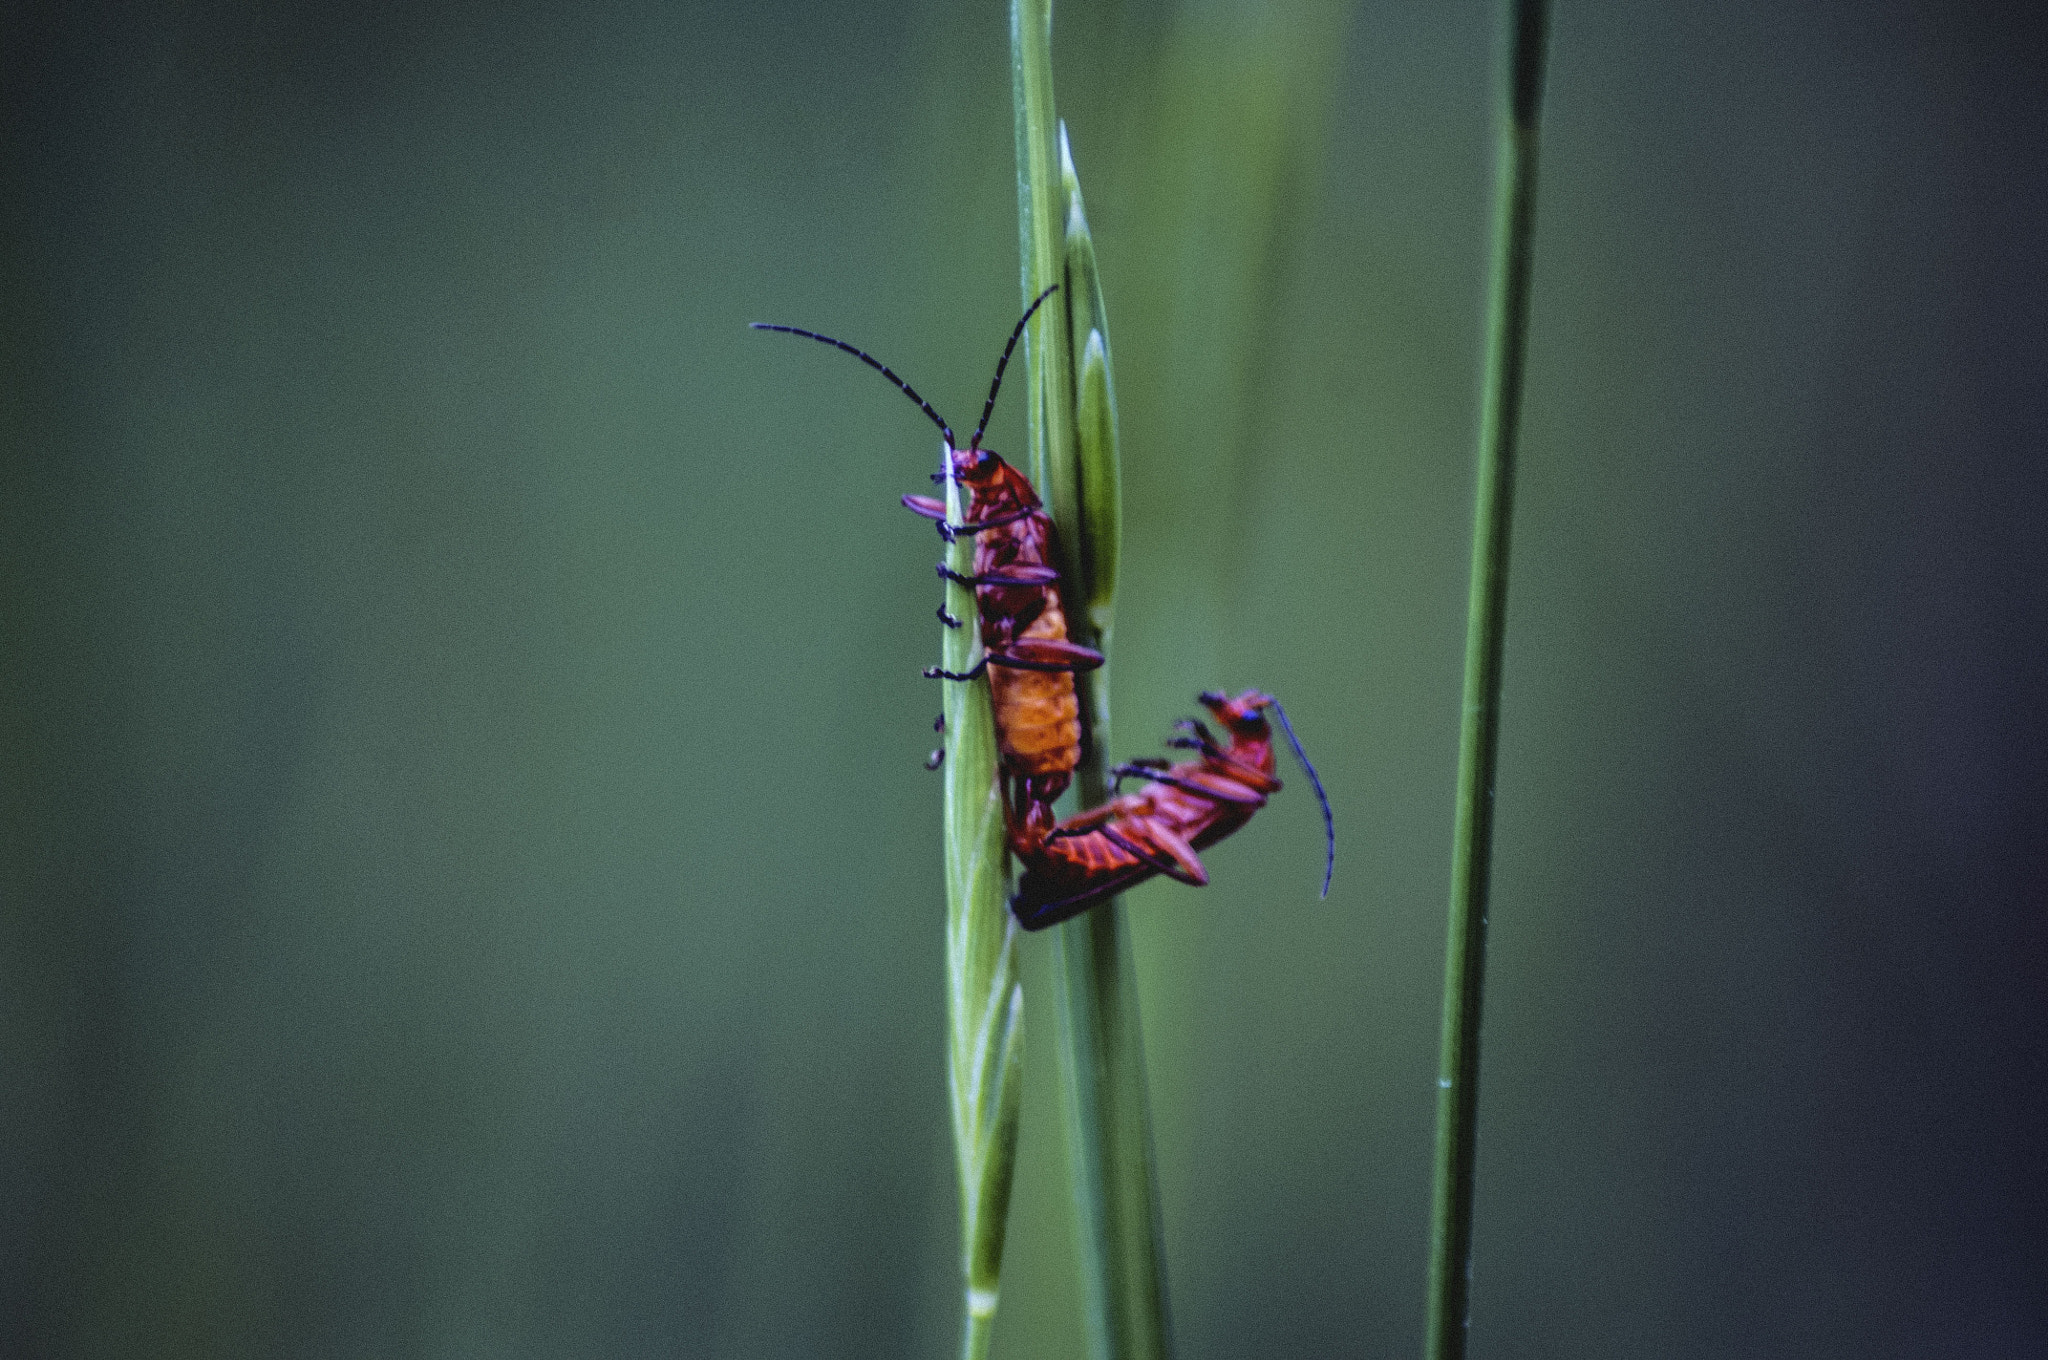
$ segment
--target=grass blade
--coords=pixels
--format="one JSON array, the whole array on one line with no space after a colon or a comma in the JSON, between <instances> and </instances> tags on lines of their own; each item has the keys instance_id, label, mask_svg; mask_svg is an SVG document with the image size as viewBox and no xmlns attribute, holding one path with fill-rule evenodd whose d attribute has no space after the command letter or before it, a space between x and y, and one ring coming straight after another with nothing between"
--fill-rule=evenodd
<instances>
[{"instance_id":1,"label":"grass blade","mask_svg":"<svg viewBox=\"0 0 2048 1360\"><path fill-rule=\"evenodd\" d=\"M1018 173L1022 294L1027 305L1048 287L1062 282L1064 273L1064 195L1056 164L1054 107L1050 58L1051 0L1012 0L1010 11ZM1062 307L1045 307L1031 323L1026 349L1029 372L1030 476L1063 532L1078 519L1077 488L1074 472L1070 345Z\"/></svg>"},{"instance_id":2,"label":"grass blade","mask_svg":"<svg viewBox=\"0 0 2048 1360\"><path fill-rule=\"evenodd\" d=\"M1538 122L1547 20L1546 0L1508 0L1509 53L1496 178L1494 243L1479 446L1452 884L1447 942L1425 1356L1430 1360L1463 1360L1468 1335L1481 1016L1510 528L1533 247Z\"/></svg>"},{"instance_id":3,"label":"grass blade","mask_svg":"<svg viewBox=\"0 0 2048 1360\"><path fill-rule=\"evenodd\" d=\"M1083 511L1078 531L1076 598L1103 651L1112 632L1121 530L1121 476L1107 319L1093 244L1065 125L1059 124L1060 165L1066 205L1065 248L1066 297L1070 346L1075 366L1075 418L1078 493ZM1106 704L1098 720L1107 728ZM1106 736L1098 736L1098 749L1106 743Z\"/></svg>"}]
</instances>

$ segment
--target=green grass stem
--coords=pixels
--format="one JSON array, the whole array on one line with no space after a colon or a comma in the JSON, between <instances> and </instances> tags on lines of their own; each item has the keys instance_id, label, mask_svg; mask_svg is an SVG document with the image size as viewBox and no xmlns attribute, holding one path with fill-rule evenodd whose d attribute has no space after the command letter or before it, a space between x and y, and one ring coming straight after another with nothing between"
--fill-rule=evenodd
<instances>
[{"instance_id":1,"label":"green grass stem","mask_svg":"<svg viewBox=\"0 0 2048 1360\"><path fill-rule=\"evenodd\" d=\"M1048 287L1064 281L1064 194L1058 171L1050 52L1051 0L1012 0L1010 11L1019 199L1019 220L1022 294L1027 305ZM1026 351L1029 368L1030 477L1061 528L1078 521L1078 491L1073 454L1074 410L1071 395L1071 349L1062 306L1042 307L1027 331Z\"/></svg>"},{"instance_id":2,"label":"green grass stem","mask_svg":"<svg viewBox=\"0 0 2048 1360\"><path fill-rule=\"evenodd\" d=\"M1027 301L1055 282L1064 285L1065 305L1042 310L1029 348L1032 473L1060 531L1063 584L1073 636L1109 654L1120 531L1120 481L1108 330L1091 239L1067 137L1053 110L1049 0L1012 0L1011 15L1023 294ZM1128 928L1119 901L1112 900L1055 929L1053 943L1056 1023L1087 1337L1094 1360L1163 1360L1170 1352L1142 1036ZM1094 806L1108 797L1108 664L1079 678L1084 743L1078 782L1082 805Z\"/></svg>"},{"instance_id":3,"label":"green grass stem","mask_svg":"<svg viewBox=\"0 0 2048 1360\"><path fill-rule=\"evenodd\" d=\"M1512 503L1532 263L1538 132L1547 23L1546 0L1507 0L1508 43L1496 172L1494 234L1478 459L1452 880L1446 955L1425 1357L1429 1360L1463 1360L1468 1340L1481 1019Z\"/></svg>"}]
</instances>

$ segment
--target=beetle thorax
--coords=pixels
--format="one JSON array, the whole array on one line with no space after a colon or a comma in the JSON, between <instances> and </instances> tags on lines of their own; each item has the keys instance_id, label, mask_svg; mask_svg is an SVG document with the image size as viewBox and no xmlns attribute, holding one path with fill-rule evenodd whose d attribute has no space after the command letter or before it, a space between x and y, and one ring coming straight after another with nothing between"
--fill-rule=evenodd
<instances>
[{"instance_id":1,"label":"beetle thorax","mask_svg":"<svg viewBox=\"0 0 2048 1360\"><path fill-rule=\"evenodd\" d=\"M961 486L972 495L975 519L986 519L996 515L1037 508L1041 503L1028 479L991 451L955 450L952 455L953 471Z\"/></svg>"}]
</instances>

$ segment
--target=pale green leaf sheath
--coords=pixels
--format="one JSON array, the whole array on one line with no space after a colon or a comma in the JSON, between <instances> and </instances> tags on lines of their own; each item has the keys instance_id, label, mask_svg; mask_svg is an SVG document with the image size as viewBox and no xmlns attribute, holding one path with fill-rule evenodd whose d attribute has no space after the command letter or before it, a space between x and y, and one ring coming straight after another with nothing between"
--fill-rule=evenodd
<instances>
[{"instance_id":1,"label":"pale green leaf sheath","mask_svg":"<svg viewBox=\"0 0 2048 1360\"><path fill-rule=\"evenodd\" d=\"M960 1201L964 1311L962 1355L970 1360L986 1354L997 1304L1000 1269L1018 1126L1022 1046L1022 991L1016 972L1015 925L1006 907L1004 825L995 776L997 754L987 681L942 681L946 748L943 797L947 904L948 1078ZM972 668L979 650L978 618L972 589L950 581L946 585L946 609L963 626L943 629L941 666L958 674ZM962 575L972 573L972 536L962 536L947 549L948 567ZM961 492L949 482L945 496L948 522L965 521Z\"/></svg>"},{"instance_id":2,"label":"pale green leaf sheath","mask_svg":"<svg viewBox=\"0 0 2048 1360\"><path fill-rule=\"evenodd\" d=\"M1121 529L1121 480L1107 318L1092 240L1066 128L1059 124L1059 148L1066 207L1065 246L1066 301L1075 371L1075 425L1081 519L1076 568L1080 590L1076 597L1105 654L1113 624ZM1106 729L1096 728L1096 765L1107 766ZM1106 705L1098 720L1107 727Z\"/></svg>"}]
</instances>

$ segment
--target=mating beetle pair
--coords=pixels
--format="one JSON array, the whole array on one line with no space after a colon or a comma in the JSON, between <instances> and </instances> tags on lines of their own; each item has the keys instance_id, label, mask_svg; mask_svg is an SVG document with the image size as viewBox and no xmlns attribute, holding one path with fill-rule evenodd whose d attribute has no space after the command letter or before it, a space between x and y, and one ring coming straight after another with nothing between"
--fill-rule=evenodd
<instances>
[{"instance_id":1,"label":"mating beetle pair","mask_svg":"<svg viewBox=\"0 0 2048 1360\"><path fill-rule=\"evenodd\" d=\"M1222 744L1200 721L1185 720L1169 745L1198 753L1192 761L1139 760L1115 767L1118 783L1131 776L1147 781L1148 787L1059 822L1052 804L1068 788L1080 758L1079 712L1073 675L1102 665L1102 654L1070 640L1060 594L1054 525L1027 478L981 444L1010 358L1029 319L1059 285L1053 285L1027 307L1004 347L975 434L962 449L948 423L898 375L865 352L832 337L793 327L755 323L755 328L799 335L842 349L883 374L921 408L945 436L947 477L967 492L966 522L948 523L943 501L919 494L903 496L904 506L935 522L942 537L974 536L974 573L963 577L940 564L939 573L975 590L984 655L967 673L929 668L926 676L964 682L986 673L990 681L1008 844L1025 869L1010 907L1023 928L1035 930L1061 922L1158 873L1199 887L1208 877L1196 852L1236 832L1279 788L1266 709L1278 717L1321 802L1328 837L1324 889L1326 895L1335 846L1327 800L1276 699L1256 691L1198 696L1226 731ZM949 628L962 626L942 606L938 615Z\"/></svg>"}]
</instances>

